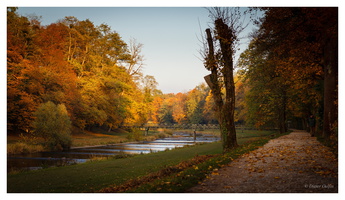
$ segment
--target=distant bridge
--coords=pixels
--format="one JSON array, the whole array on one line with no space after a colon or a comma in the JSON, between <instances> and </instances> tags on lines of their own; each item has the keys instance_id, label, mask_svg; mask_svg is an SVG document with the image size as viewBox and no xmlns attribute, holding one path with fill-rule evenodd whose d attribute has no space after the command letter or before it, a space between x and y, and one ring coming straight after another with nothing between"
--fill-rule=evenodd
<instances>
[{"instance_id":1,"label":"distant bridge","mask_svg":"<svg viewBox=\"0 0 345 200\"><path fill-rule=\"evenodd\" d=\"M171 124L164 123L160 124L125 124L119 127L122 128L126 129L131 128L141 128L158 129L160 128L165 129L196 129L198 130L203 129L201 130L208 129L219 129L219 125L217 124Z\"/></svg>"},{"instance_id":2,"label":"distant bridge","mask_svg":"<svg viewBox=\"0 0 345 200\"><path fill-rule=\"evenodd\" d=\"M139 129L143 129L147 130L148 129L152 130L161 128L162 129L190 129L197 130L216 129L220 129L219 124L173 124L164 123L160 124L125 124L121 126L119 126L119 128L128 129L138 128ZM237 129L246 130L257 130L256 128L252 127L246 127L239 125L236 126ZM275 129L269 129L270 130L277 130ZM269 130L267 129L265 129L265 130Z\"/></svg>"}]
</instances>

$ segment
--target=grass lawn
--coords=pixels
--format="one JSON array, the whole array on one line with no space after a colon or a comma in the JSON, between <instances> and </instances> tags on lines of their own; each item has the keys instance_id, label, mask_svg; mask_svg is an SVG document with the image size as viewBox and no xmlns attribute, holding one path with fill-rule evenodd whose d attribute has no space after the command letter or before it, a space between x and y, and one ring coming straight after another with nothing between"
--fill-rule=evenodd
<instances>
[{"instance_id":1,"label":"grass lawn","mask_svg":"<svg viewBox=\"0 0 345 200\"><path fill-rule=\"evenodd\" d=\"M110 132L104 131L100 129L95 132L85 131L85 133L81 134L73 134L72 137L72 146L75 147L85 146L100 145L112 144L124 142L128 141L127 137L128 133L124 131Z\"/></svg>"},{"instance_id":2,"label":"grass lawn","mask_svg":"<svg viewBox=\"0 0 345 200\"><path fill-rule=\"evenodd\" d=\"M177 149L165 152L161 152L143 155L122 159L113 159L109 160L92 162L83 164L74 165L63 167L51 168L35 171L21 173L7 176L8 192L91 192L96 191L113 184L120 184L128 180L153 172L170 165L175 165L184 160L190 159L196 155L213 154L221 153L221 147L220 143L209 144L199 145L192 147Z\"/></svg>"},{"instance_id":3,"label":"grass lawn","mask_svg":"<svg viewBox=\"0 0 345 200\"><path fill-rule=\"evenodd\" d=\"M81 164L62 167L51 168L40 170L7 175L7 192L12 193L19 193L23 192L32 193L57 193L62 192L66 193L71 192L75 193L84 192L96 192L103 188L124 183L128 180L147 175L147 174L158 171L169 166L176 165L181 162L191 159L197 155L203 155L218 154L222 152L221 143L212 143L199 145L162 152L136 156L122 159L112 159L92 162ZM244 134L239 133L238 143L240 144L260 138L262 136L268 136L274 133L270 131L263 132L257 131L255 132L248 132Z\"/></svg>"}]
</instances>

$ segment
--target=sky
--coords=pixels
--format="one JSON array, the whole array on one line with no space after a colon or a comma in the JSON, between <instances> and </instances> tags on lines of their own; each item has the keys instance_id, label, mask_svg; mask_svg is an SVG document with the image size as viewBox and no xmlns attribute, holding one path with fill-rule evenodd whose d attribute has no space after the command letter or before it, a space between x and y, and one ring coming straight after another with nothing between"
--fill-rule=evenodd
<instances>
[{"instance_id":1,"label":"sky","mask_svg":"<svg viewBox=\"0 0 345 200\"><path fill-rule=\"evenodd\" d=\"M145 58L143 71L145 75L153 75L158 83L158 88L164 93L170 93L187 92L204 81L203 77L210 73L204 67L202 59L199 52L202 47L201 39L205 29L209 27L211 22L207 8L202 7L19 7L18 14L25 16L34 15L41 16L41 25L48 25L62 19L66 16L73 16L81 20L88 19L97 26L103 23L108 25L121 36L128 45L131 38L136 39L137 43L143 43L142 54ZM241 50L237 55L247 47L248 39L242 42ZM244 35L245 37L253 27L248 27Z\"/></svg>"},{"instance_id":2,"label":"sky","mask_svg":"<svg viewBox=\"0 0 345 200\"><path fill-rule=\"evenodd\" d=\"M5 6L14 6L19 7L18 13L24 16L34 14L42 17L42 25L48 25L62 19L66 16L74 16L81 20L88 19L96 25L104 23L110 26L112 30L117 32L128 45L130 38L136 39L138 42L143 44L142 54L145 59L145 65L143 71L145 75L153 75L159 84L157 87L165 93L171 93L186 92L192 89L199 84L205 82L203 77L210 73L205 69L199 51L202 45L200 41L201 36L211 23L208 12L204 7L221 6L239 6L237 7L260 6L339 6L340 0L293 0L287 1L265 0L258 1L248 0L242 0L237 2L220 0L198 0L197 5L195 1L177 0L171 1L141 0L111 1L107 0L88 1L73 0L61 0L56 2L36 0L3 0ZM241 52L244 51L249 43L249 39L245 37L256 27L249 25L241 36L240 48L235 57L235 64ZM3 23L3 29L6 29L6 23ZM2 19L5 12L0 12Z\"/></svg>"}]
</instances>

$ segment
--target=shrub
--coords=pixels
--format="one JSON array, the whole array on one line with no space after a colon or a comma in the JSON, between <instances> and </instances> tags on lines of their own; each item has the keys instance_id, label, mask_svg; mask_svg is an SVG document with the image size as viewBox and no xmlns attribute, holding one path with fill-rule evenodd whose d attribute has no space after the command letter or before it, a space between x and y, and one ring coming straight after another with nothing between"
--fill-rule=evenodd
<instances>
[{"instance_id":1,"label":"shrub","mask_svg":"<svg viewBox=\"0 0 345 200\"><path fill-rule=\"evenodd\" d=\"M175 132L171 129L163 129L163 131L164 133L169 135L173 135L173 132Z\"/></svg>"},{"instance_id":2,"label":"shrub","mask_svg":"<svg viewBox=\"0 0 345 200\"><path fill-rule=\"evenodd\" d=\"M131 131L130 129L130 133L127 135L127 139L129 140L142 141L144 139L143 132L142 130L138 129L132 129Z\"/></svg>"},{"instance_id":3,"label":"shrub","mask_svg":"<svg viewBox=\"0 0 345 200\"><path fill-rule=\"evenodd\" d=\"M67 112L66 107L62 104L56 105L52 102L48 101L48 102L44 103L39 106L37 110L34 114L35 119L33 123L34 131L36 135L45 139L47 147L53 150L59 150L66 149L70 148L72 142L71 133L71 122Z\"/></svg>"},{"instance_id":4,"label":"shrub","mask_svg":"<svg viewBox=\"0 0 345 200\"><path fill-rule=\"evenodd\" d=\"M171 136L167 134L162 132L158 132L157 135L157 137L161 139L161 138L165 138Z\"/></svg>"}]
</instances>

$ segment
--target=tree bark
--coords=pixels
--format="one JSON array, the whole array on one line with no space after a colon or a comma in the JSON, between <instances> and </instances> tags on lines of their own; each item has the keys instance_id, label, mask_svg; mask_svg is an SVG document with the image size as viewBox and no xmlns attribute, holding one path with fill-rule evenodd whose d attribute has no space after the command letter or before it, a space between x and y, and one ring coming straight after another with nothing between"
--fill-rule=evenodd
<instances>
[{"instance_id":1,"label":"tree bark","mask_svg":"<svg viewBox=\"0 0 345 200\"><path fill-rule=\"evenodd\" d=\"M208 57L206 63L207 67L211 70L210 80L212 84L213 85L210 85L211 90L216 106L217 107L215 109L218 116L221 111L222 111L223 103L222 97L221 90L218 80L218 70L216 64L216 60L214 56L214 52L213 41L210 29L206 29L208 45L209 49ZM218 118L219 120L219 115Z\"/></svg>"},{"instance_id":2,"label":"tree bark","mask_svg":"<svg viewBox=\"0 0 345 200\"><path fill-rule=\"evenodd\" d=\"M211 71L211 75L210 79L212 84L210 86L212 93L216 106L216 111L218 119L220 126L221 135L223 147L223 152L226 152L235 147L238 146L237 142L235 125L234 122L235 96L235 89L233 77L233 62L232 58L233 54L232 47L232 43L233 37L232 32L226 24L220 19L215 21L216 26L217 38L220 44L220 49L222 56L221 62L223 66L221 70L217 68L216 61L214 54L213 40L210 29L206 29L208 45L209 49L208 56L206 62L206 68ZM223 75L224 84L225 88L225 102L222 97L221 89L218 78L218 71L220 71Z\"/></svg>"},{"instance_id":3,"label":"tree bark","mask_svg":"<svg viewBox=\"0 0 345 200\"><path fill-rule=\"evenodd\" d=\"M234 122L235 98L235 89L233 77L233 58L232 60L233 54L232 45L234 37L230 28L224 23L222 19L215 20L216 30L218 34L218 38L220 45L222 55L223 67L222 71L223 75L226 94L225 97L225 101L222 112L225 126L222 131L223 136L224 140L223 148L225 151L232 148L238 146L237 142L235 125Z\"/></svg>"},{"instance_id":4,"label":"tree bark","mask_svg":"<svg viewBox=\"0 0 345 200\"><path fill-rule=\"evenodd\" d=\"M324 9L323 16L328 19L327 23L323 24L321 31L322 34L320 39L323 50L323 57L324 81L323 116L323 136L327 139L329 139L337 133L338 123L338 7L331 7L330 8Z\"/></svg>"},{"instance_id":5,"label":"tree bark","mask_svg":"<svg viewBox=\"0 0 345 200\"><path fill-rule=\"evenodd\" d=\"M287 109L287 98L286 91L283 87L281 90L281 95L282 95L280 100L279 103L280 106L278 112L278 117L279 133L281 134L287 132L288 129L287 128L286 111Z\"/></svg>"},{"instance_id":6,"label":"tree bark","mask_svg":"<svg viewBox=\"0 0 345 200\"><path fill-rule=\"evenodd\" d=\"M323 136L328 139L336 133L336 129L338 125L337 120L338 122L338 41L337 37L331 37L327 42L325 47L324 54L324 101L323 132Z\"/></svg>"}]
</instances>

